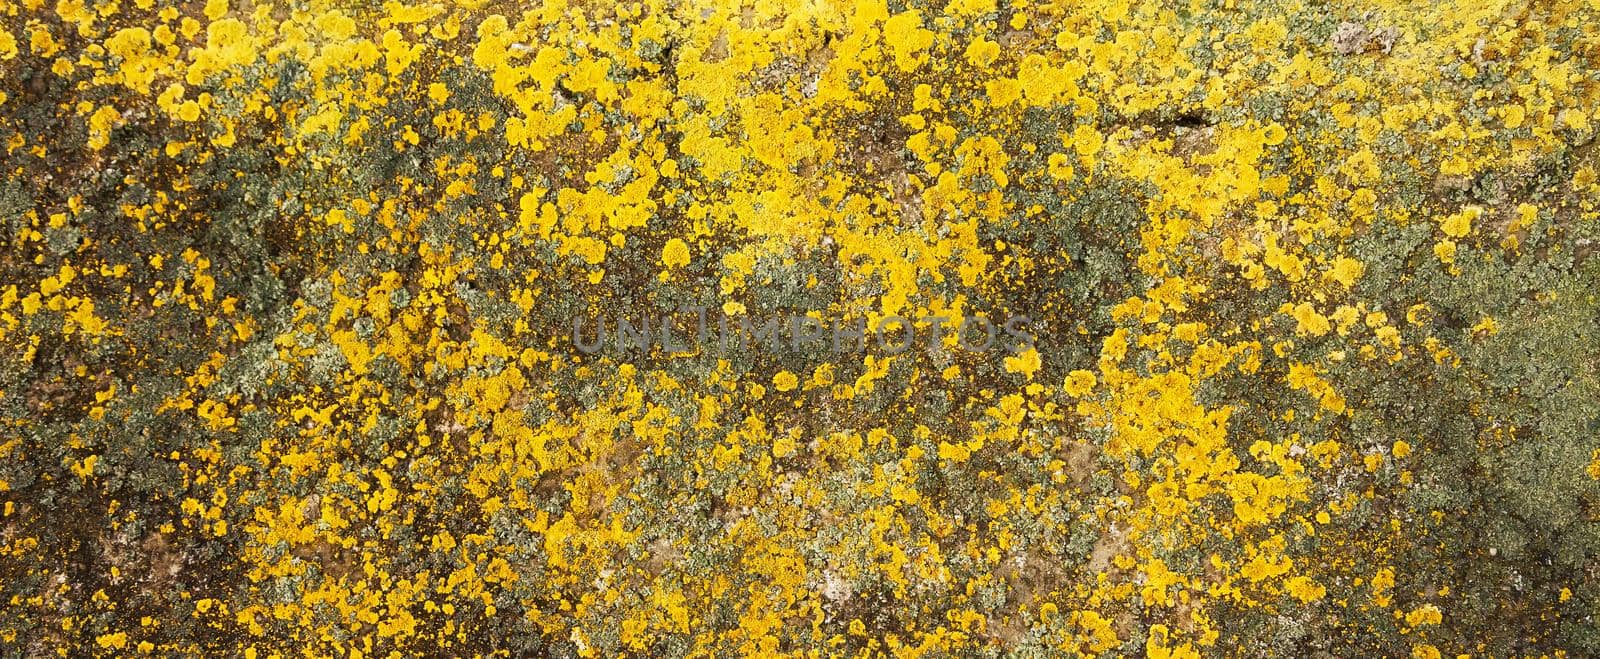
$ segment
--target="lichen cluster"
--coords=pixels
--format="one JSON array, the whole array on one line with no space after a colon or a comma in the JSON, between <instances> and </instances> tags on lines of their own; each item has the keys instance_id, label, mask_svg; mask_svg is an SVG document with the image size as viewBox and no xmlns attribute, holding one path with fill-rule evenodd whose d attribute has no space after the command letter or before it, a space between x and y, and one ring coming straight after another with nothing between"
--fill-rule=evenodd
<instances>
[{"instance_id":1,"label":"lichen cluster","mask_svg":"<svg viewBox=\"0 0 1600 659\"><path fill-rule=\"evenodd\" d=\"M1592 0L1319 3L1295 0L587 1L12 0L0 6L0 648L4 656L1072 656L1600 656L1600 150L1600 4ZM714 322L804 316L824 326L912 318L919 340L909 349L836 352L783 341L737 350L577 350L574 319L672 317L689 324L696 313ZM1029 317L1032 348L976 352L935 323Z\"/></svg>"}]
</instances>

